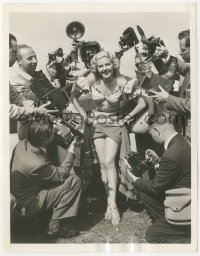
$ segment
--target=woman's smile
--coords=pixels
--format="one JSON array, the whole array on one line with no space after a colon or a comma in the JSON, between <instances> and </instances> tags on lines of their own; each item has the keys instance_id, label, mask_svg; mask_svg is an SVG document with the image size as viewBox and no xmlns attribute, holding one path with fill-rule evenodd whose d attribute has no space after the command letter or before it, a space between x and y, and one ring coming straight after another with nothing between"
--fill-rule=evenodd
<instances>
[{"instance_id":1,"label":"woman's smile","mask_svg":"<svg viewBox=\"0 0 200 256\"><path fill-rule=\"evenodd\" d=\"M113 72L113 64L111 63L109 58L104 57L104 58L97 60L97 68L98 72L102 75L102 78L110 78L112 76Z\"/></svg>"}]
</instances>

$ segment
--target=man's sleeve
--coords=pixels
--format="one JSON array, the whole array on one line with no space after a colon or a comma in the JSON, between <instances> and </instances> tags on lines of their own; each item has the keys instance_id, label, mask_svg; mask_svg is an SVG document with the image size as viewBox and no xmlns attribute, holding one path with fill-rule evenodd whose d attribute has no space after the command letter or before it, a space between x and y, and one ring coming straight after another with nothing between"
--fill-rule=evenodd
<instances>
[{"instance_id":1,"label":"man's sleeve","mask_svg":"<svg viewBox=\"0 0 200 256\"><path fill-rule=\"evenodd\" d=\"M20 106L23 106L23 101L24 99L14 86L9 83L9 95L10 103L13 104Z\"/></svg>"},{"instance_id":2,"label":"man's sleeve","mask_svg":"<svg viewBox=\"0 0 200 256\"><path fill-rule=\"evenodd\" d=\"M23 107L18 106L14 104L10 104L9 113L9 117L12 119L19 119L21 116L28 115L32 114L34 109L33 108Z\"/></svg>"},{"instance_id":3,"label":"man's sleeve","mask_svg":"<svg viewBox=\"0 0 200 256\"><path fill-rule=\"evenodd\" d=\"M21 92L23 96L27 99L34 101L37 101L38 99L36 95L31 89L29 85L25 85L21 88Z\"/></svg>"},{"instance_id":4,"label":"man's sleeve","mask_svg":"<svg viewBox=\"0 0 200 256\"><path fill-rule=\"evenodd\" d=\"M41 167L34 170L33 170L31 174L32 176L36 181L38 185L45 185L62 184L65 180L70 174L71 173L69 173L73 165L74 160L75 158L75 154L70 152L68 152L66 157L62 163L61 166L57 167L53 165L49 164L41 166Z\"/></svg>"},{"instance_id":5,"label":"man's sleeve","mask_svg":"<svg viewBox=\"0 0 200 256\"><path fill-rule=\"evenodd\" d=\"M168 157L162 157L160 164L160 168L158 170L154 179L153 180L137 179L135 182L135 186L146 193L153 194L157 194L161 193L169 188L172 184L176 178L179 173L178 165L177 165L176 161Z\"/></svg>"},{"instance_id":6,"label":"man's sleeve","mask_svg":"<svg viewBox=\"0 0 200 256\"><path fill-rule=\"evenodd\" d=\"M32 92L31 87L30 81L21 76L13 75L11 72L10 74L10 83L14 88L18 88L18 93L19 93L25 98L36 102L37 98L36 94Z\"/></svg>"},{"instance_id":7,"label":"man's sleeve","mask_svg":"<svg viewBox=\"0 0 200 256\"><path fill-rule=\"evenodd\" d=\"M186 63L182 60L178 58L178 71L180 75L185 76L190 70L190 64L188 63Z\"/></svg>"},{"instance_id":8,"label":"man's sleeve","mask_svg":"<svg viewBox=\"0 0 200 256\"><path fill-rule=\"evenodd\" d=\"M168 99L167 100L166 105L167 109L172 110L179 111L177 112L182 112L186 114L190 114L191 113L191 109L190 98L179 98L172 95L169 95Z\"/></svg>"},{"instance_id":9,"label":"man's sleeve","mask_svg":"<svg viewBox=\"0 0 200 256\"><path fill-rule=\"evenodd\" d=\"M182 60L178 58L178 71L180 75L185 76L190 70L190 64L188 63L186 63ZM170 55L165 62L164 60L160 58L155 60L154 62L153 60L153 63L157 71L160 72L167 63L169 59Z\"/></svg>"}]
</instances>

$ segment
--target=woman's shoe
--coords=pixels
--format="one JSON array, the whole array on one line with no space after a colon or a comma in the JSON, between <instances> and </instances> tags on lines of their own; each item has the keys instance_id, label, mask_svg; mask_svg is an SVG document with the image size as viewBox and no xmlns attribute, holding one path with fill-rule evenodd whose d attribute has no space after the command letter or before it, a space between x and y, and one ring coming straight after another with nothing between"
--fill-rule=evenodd
<instances>
[{"instance_id":1,"label":"woman's shoe","mask_svg":"<svg viewBox=\"0 0 200 256\"><path fill-rule=\"evenodd\" d=\"M112 225L119 225L120 221L120 216L119 211L117 207L113 207L115 208L111 208L112 217L111 220L112 221Z\"/></svg>"},{"instance_id":2,"label":"woman's shoe","mask_svg":"<svg viewBox=\"0 0 200 256\"><path fill-rule=\"evenodd\" d=\"M104 219L107 220L111 220L112 216L111 208L109 204L107 204L107 208Z\"/></svg>"}]
</instances>

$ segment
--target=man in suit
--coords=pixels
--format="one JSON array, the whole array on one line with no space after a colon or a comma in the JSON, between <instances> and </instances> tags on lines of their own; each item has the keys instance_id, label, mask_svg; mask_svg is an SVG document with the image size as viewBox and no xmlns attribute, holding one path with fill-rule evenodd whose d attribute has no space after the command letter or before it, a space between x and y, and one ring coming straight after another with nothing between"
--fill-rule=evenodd
<instances>
[{"instance_id":1,"label":"man in suit","mask_svg":"<svg viewBox=\"0 0 200 256\"><path fill-rule=\"evenodd\" d=\"M32 124L28 127L27 139L19 142L14 150L11 162L11 178L10 183L11 193L16 197L17 203L24 215L30 218L38 216L43 210L53 210L52 218L49 224L48 233L50 235L55 235L59 234L61 223L62 220L66 218L76 216L78 212L81 190L81 180L75 175L69 173L72 167L75 156L74 149L75 151L76 141L72 142L69 148L65 158L59 167L52 165L48 160L46 148L52 141L55 133L52 122L51 123L47 117L39 120L34 120Z\"/></svg>"},{"instance_id":2,"label":"man in suit","mask_svg":"<svg viewBox=\"0 0 200 256\"><path fill-rule=\"evenodd\" d=\"M190 239L190 226L177 226L169 224L165 218L164 208L165 192L166 190L180 188L191 188L191 149L189 144L184 137L176 132L172 122L171 114L163 112L149 119L150 124L149 128L149 132L154 140L159 143L164 143L165 151L160 159L152 150L147 150L148 156L153 158L156 163L159 163L159 167L154 178L151 180L147 180L136 177L129 170L129 174L132 178L135 186L138 192L139 197L143 202L150 216L154 222L152 226L146 231L146 238L149 243L187 243Z\"/></svg>"},{"instance_id":3,"label":"man in suit","mask_svg":"<svg viewBox=\"0 0 200 256\"><path fill-rule=\"evenodd\" d=\"M167 93L165 90L160 87L160 92L158 92L150 91L154 94L153 98L159 102L160 101L166 101L166 105L167 109L176 111L182 115L184 123L183 124L183 135L187 138L190 143L191 139L191 135L190 128L191 124L190 113L190 30L187 30L180 32L178 36L180 48L180 54L183 60L179 59L178 60L178 70L179 72L184 78L183 82L180 88L179 95L179 97L176 97ZM156 57L163 57L167 59L169 57L169 53L167 49L164 47L157 47L155 54Z\"/></svg>"}]
</instances>

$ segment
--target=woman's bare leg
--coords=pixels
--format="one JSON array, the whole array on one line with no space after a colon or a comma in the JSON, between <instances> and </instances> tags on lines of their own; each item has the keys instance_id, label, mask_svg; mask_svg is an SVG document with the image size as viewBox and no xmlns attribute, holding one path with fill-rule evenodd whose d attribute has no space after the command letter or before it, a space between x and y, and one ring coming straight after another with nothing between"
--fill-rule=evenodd
<instances>
[{"instance_id":1,"label":"woman's bare leg","mask_svg":"<svg viewBox=\"0 0 200 256\"><path fill-rule=\"evenodd\" d=\"M108 181L105 168L105 161L104 157L105 153L105 139L103 138L99 138L94 140L95 148L97 153L98 159L100 165L101 173L101 177L105 190L108 201L109 201L108 183Z\"/></svg>"},{"instance_id":2,"label":"woman's bare leg","mask_svg":"<svg viewBox=\"0 0 200 256\"><path fill-rule=\"evenodd\" d=\"M112 213L112 221L114 225L117 224L119 224L120 219L119 214L117 207L116 200L117 187L118 183L118 176L116 167L115 163L116 161L116 157L118 152L119 146L116 142L111 139L112 138L107 137L105 143L104 158L104 162L106 173L107 178L108 182L108 188L110 201L110 205Z\"/></svg>"}]
</instances>

